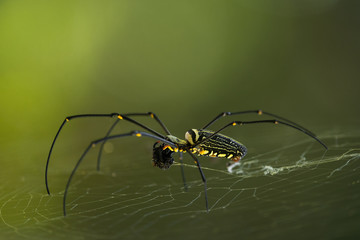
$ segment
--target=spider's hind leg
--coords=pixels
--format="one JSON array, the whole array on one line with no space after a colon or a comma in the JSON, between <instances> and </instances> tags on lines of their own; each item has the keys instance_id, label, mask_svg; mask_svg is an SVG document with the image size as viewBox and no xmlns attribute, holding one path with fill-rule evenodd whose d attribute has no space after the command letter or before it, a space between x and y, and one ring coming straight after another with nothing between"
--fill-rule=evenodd
<instances>
[{"instance_id":1,"label":"spider's hind leg","mask_svg":"<svg viewBox=\"0 0 360 240\"><path fill-rule=\"evenodd\" d=\"M258 109L259 110L251 110L236 112L223 112L218 115L212 120L203 127L202 129L206 129L220 119L227 116L241 115L252 114L256 114L258 115L274 117L275 119L283 121L287 123L303 130L307 132L311 135L316 136L315 134L307 129L296 123L290 120L275 114Z\"/></svg>"}]
</instances>

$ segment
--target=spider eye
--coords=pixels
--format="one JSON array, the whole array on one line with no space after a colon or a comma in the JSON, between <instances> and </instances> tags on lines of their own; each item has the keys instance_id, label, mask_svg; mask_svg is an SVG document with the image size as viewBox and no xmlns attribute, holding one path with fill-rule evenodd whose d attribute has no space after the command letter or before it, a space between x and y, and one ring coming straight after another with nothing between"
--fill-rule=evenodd
<instances>
[{"instance_id":1,"label":"spider eye","mask_svg":"<svg viewBox=\"0 0 360 240\"><path fill-rule=\"evenodd\" d=\"M174 160L172 156L174 153L174 151L173 151L168 148L166 148L164 149L165 144L160 144L162 145L157 146L157 144L154 144L153 151L153 160L152 158L153 165L165 170L166 169L171 168L169 167L173 164Z\"/></svg>"}]
</instances>

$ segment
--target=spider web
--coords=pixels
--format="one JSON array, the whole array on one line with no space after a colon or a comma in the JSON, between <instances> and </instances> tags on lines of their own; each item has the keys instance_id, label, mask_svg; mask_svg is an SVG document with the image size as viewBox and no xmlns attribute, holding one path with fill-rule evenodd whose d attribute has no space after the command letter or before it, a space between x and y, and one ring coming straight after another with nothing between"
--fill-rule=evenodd
<instances>
[{"instance_id":1,"label":"spider web","mask_svg":"<svg viewBox=\"0 0 360 240\"><path fill-rule=\"evenodd\" d=\"M142 164L138 162L149 162L147 149L139 153L140 159L127 165L121 165L118 160L119 156L114 156L104 162L102 172L95 172L93 164L85 165L77 174L68 192L67 217L63 217L62 212L63 190L59 190L69 175L68 171L52 173L52 186L59 191L48 196L38 178L34 179L19 180L17 187L4 181L0 190L0 234L8 239L62 239L70 236L74 239L142 239L167 239L230 238L249 237L253 239L284 238L342 238L359 237L360 207L360 174L360 137L331 135L321 138L330 145L327 153L311 139L264 152L247 156L243 162L225 167L223 160L200 158L208 183L209 213L205 211L204 188L196 166L189 162L189 156L185 155L185 172L189 189L185 190L180 174L180 166L177 162L169 171L149 170L149 164ZM134 155L125 153L120 158L130 158Z\"/></svg>"}]
</instances>

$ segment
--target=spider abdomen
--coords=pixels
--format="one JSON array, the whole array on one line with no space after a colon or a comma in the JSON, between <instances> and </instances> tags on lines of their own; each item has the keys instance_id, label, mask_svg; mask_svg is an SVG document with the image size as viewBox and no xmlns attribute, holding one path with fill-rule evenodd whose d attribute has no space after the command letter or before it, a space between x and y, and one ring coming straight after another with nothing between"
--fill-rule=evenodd
<instances>
[{"instance_id":1,"label":"spider abdomen","mask_svg":"<svg viewBox=\"0 0 360 240\"><path fill-rule=\"evenodd\" d=\"M213 131L205 130L192 129L187 131L185 135L186 140L188 141L190 145L195 146L190 150L194 153L204 156L232 159L234 161L238 161L246 155L247 151L246 147L239 142L229 137L222 134L215 134L215 136ZM201 142L205 139L209 138L212 134L213 136L207 140L202 143Z\"/></svg>"}]
</instances>

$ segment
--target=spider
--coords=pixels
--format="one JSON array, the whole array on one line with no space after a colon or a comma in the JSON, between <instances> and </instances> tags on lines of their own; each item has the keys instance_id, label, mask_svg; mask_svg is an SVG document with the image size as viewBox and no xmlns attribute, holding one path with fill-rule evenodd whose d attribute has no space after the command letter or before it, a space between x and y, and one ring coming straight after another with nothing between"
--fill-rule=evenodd
<instances>
[{"instance_id":1,"label":"spider","mask_svg":"<svg viewBox=\"0 0 360 240\"><path fill-rule=\"evenodd\" d=\"M100 163L103 147L107 140L132 136L140 137L144 136L157 140L153 146L153 155L152 159L153 165L162 169L167 169L174 163L173 154L178 151L180 155L181 170L185 188L186 190L186 185L182 163L182 157L183 153L188 153L194 161L199 171L204 187L205 204L207 212L209 211L207 193L207 182L199 161L196 155L229 159L236 162L240 161L246 154L247 150L245 146L234 139L219 133L229 127L263 123L280 124L294 129L304 133L318 142L327 150L327 146L310 131L296 123L274 114L260 110L247 110L249 111L231 112L223 112L218 115L203 127L199 129L190 129L185 134L185 139L181 139L171 134L170 132L160 119L153 112L141 113L130 113L122 114L118 113L102 114L88 114L74 115L66 117L60 126L55 136L49 151L45 171L45 183L48 195L50 195L48 183L48 170L51 154L58 137L65 124L71 120L78 118L116 118L116 120L109 129L104 137L91 142L78 160L69 177L66 185L63 197L63 213L66 217L66 200L69 186L76 171L89 150L97 144L101 143L97 164L97 170L100 170ZM208 130L209 127L221 118L232 115L241 115L243 114L253 114L270 116L272 119L248 121L232 121L215 131ZM112 131L119 121L127 121L147 131L141 131L137 130L121 134L111 135ZM157 122L166 134L162 134L133 119L139 116L149 116Z\"/></svg>"}]
</instances>

